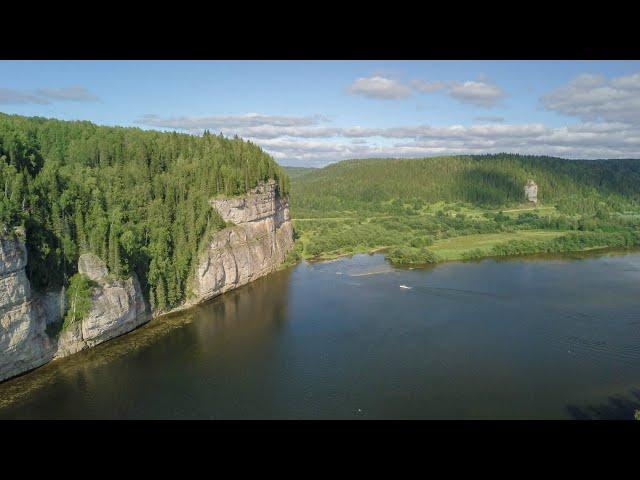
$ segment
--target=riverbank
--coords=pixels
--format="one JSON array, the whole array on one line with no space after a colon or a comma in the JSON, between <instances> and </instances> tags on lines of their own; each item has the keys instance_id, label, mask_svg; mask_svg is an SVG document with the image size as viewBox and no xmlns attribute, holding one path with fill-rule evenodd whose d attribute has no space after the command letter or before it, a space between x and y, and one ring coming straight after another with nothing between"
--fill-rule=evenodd
<instances>
[{"instance_id":1,"label":"riverbank","mask_svg":"<svg viewBox=\"0 0 640 480\"><path fill-rule=\"evenodd\" d=\"M640 234L632 232L588 232L537 230L526 230L524 231L469 235L438 240L428 247L419 248L386 246L369 249L364 247L339 250L316 256L300 255L298 260L305 260L311 263L324 262L359 254L385 253L390 261L397 265L420 265L506 256L519 256L546 253L575 253L609 249L629 249L640 245Z\"/></svg>"}]
</instances>

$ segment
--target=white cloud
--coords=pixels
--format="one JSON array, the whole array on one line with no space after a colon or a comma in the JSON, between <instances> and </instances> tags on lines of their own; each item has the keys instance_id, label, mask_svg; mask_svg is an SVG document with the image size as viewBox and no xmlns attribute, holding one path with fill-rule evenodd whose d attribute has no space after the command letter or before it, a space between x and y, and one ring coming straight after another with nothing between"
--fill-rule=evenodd
<instances>
[{"instance_id":1,"label":"white cloud","mask_svg":"<svg viewBox=\"0 0 640 480\"><path fill-rule=\"evenodd\" d=\"M491 107L496 105L499 101L503 99L505 95L502 89L493 83L483 79L484 80L459 82L451 82L448 92L450 96L464 103L468 103L480 107Z\"/></svg>"},{"instance_id":2,"label":"white cloud","mask_svg":"<svg viewBox=\"0 0 640 480\"><path fill-rule=\"evenodd\" d=\"M603 120L609 122L623 122L640 123L640 73L623 76L608 80L601 75L585 74L578 75L567 84L540 98L545 108L559 112L566 115L578 117L584 120Z\"/></svg>"},{"instance_id":3,"label":"white cloud","mask_svg":"<svg viewBox=\"0 0 640 480\"><path fill-rule=\"evenodd\" d=\"M353 95L360 95L371 98L380 99L400 99L409 97L412 93L410 88L396 80L382 76L376 75L374 76L357 78L351 85L347 87L347 92Z\"/></svg>"},{"instance_id":4,"label":"white cloud","mask_svg":"<svg viewBox=\"0 0 640 480\"><path fill-rule=\"evenodd\" d=\"M506 95L501 88L482 75L475 81L455 82L447 82L438 80L432 81L427 81L420 79L415 79L406 84L394 79L380 75L373 76L357 78L353 83L346 88L347 92L353 95L360 95L371 98L391 100L408 98L413 92L428 93L440 91L459 101L481 107L493 107Z\"/></svg>"},{"instance_id":5,"label":"white cloud","mask_svg":"<svg viewBox=\"0 0 640 480\"><path fill-rule=\"evenodd\" d=\"M341 135L327 139L285 138L255 141L277 159L286 164L319 166L345 159L371 157L417 157L439 155L472 154L507 152L541 155L554 155L569 158L637 158L640 154L640 129L626 124L609 124L583 123L561 127L549 127L541 124L499 125L494 124L466 126L456 125L442 127L410 126L381 129L347 128L342 130ZM396 144L373 140L375 136L390 139L397 139Z\"/></svg>"},{"instance_id":6,"label":"white cloud","mask_svg":"<svg viewBox=\"0 0 640 480\"><path fill-rule=\"evenodd\" d=\"M228 136L238 135L259 145L284 164L311 165L319 166L349 158L378 157L405 157L506 152L555 155L571 158L636 158L640 156L640 126L622 122L586 122L558 127L547 126L541 123L509 124L494 121L468 125L402 125L380 128L361 126L343 126L321 125L327 118L319 115L297 117L255 114L197 117L171 117L145 116L141 121L147 125L181 129L193 132L201 132L203 128L216 128Z\"/></svg>"}]
</instances>

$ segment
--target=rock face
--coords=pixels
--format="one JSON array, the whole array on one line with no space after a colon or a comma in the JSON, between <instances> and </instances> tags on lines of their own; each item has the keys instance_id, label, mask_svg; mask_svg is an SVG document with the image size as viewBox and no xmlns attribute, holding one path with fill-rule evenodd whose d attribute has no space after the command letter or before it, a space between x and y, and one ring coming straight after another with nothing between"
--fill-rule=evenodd
<instances>
[{"instance_id":1,"label":"rock face","mask_svg":"<svg viewBox=\"0 0 640 480\"><path fill-rule=\"evenodd\" d=\"M96 345L128 332L148 321L147 309L137 277L135 273L127 279L109 279L107 266L100 258L93 254L88 253L80 256L78 264L78 271L99 284L93 289L91 310L85 318L61 332L58 341L55 357L62 357Z\"/></svg>"},{"instance_id":2,"label":"rock face","mask_svg":"<svg viewBox=\"0 0 640 480\"><path fill-rule=\"evenodd\" d=\"M91 253L87 253L80 256L78 263L78 269L79 273L84 275L94 281L98 282L105 278L108 274L108 270L105 262L97 256Z\"/></svg>"},{"instance_id":3,"label":"rock face","mask_svg":"<svg viewBox=\"0 0 640 480\"><path fill-rule=\"evenodd\" d=\"M47 334L46 325L60 322L64 311L64 292L47 292L32 298L29 282L24 271L27 259L24 244L20 239L4 238L0 240L0 381L4 380L39 366L55 358L63 357L93 346L130 331L147 321L146 307L136 274L125 280L108 278L108 271L101 260L93 254L81 255L78 270L99 283L92 293L92 307L87 317L60 332L57 337Z\"/></svg>"},{"instance_id":4,"label":"rock face","mask_svg":"<svg viewBox=\"0 0 640 480\"><path fill-rule=\"evenodd\" d=\"M293 246L293 230L290 218L288 200L278 194L276 182L270 181L260 185L241 198L221 199L212 200L211 204L220 214L224 220L235 224L216 233L210 243L198 266L193 288L193 297L188 300L189 305L201 302L250 282L277 269Z\"/></svg>"},{"instance_id":5,"label":"rock face","mask_svg":"<svg viewBox=\"0 0 640 480\"><path fill-rule=\"evenodd\" d=\"M24 271L27 261L27 252L23 242L18 236L0 238L0 381L39 366L50 360L51 356L51 343L45 332L46 322L38 313L38 308L32 298L30 284Z\"/></svg>"},{"instance_id":6,"label":"rock face","mask_svg":"<svg viewBox=\"0 0 640 480\"><path fill-rule=\"evenodd\" d=\"M538 188L537 184L532 180L530 178L524 188L525 198L526 196L527 201L537 204L538 200L537 198Z\"/></svg>"},{"instance_id":7,"label":"rock face","mask_svg":"<svg viewBox=\"0 0 640 480\"><path fill-rule=\"evenodd\" d=\"M12 238L0 238L0 381L4 380L39 366L55 358L67 356L133 330L150 319L137 277L133 276L125 280L111 278L103 260L92 254L81 254L78 264L78 271L98 284L92 291L92 308L87 316L64 329L55 337L46 333L47 326L61 321L64 314L64 292L46 292L33 297L25 271L27 253L22 239ZM212 200L211 204L225 220L235 224L216 233L201 259L192 286L193 293L185 306L198 303L245 284L278 268L293 245L293 232L287 199L278 195L277 183L270 181L258 186L244 197Z\"/></svg>"}]
</instances>

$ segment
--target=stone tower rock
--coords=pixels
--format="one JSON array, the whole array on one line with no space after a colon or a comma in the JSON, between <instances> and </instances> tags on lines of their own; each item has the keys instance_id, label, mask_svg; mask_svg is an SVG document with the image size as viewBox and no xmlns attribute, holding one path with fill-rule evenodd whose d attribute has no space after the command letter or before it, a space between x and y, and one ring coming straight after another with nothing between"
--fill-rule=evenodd
<instances>
[{"instance_id":1,"label":"stone tower rock","mask_svg":"<svg viewBox=\"0 0 640 480\"><path fill-rule=\"evenodd\" d=\"M526 200L536 205L538 201L537 196L538 191L538 187L534 180L529 179L527 183L524 188Z\"/></svg>"}]
</instances>

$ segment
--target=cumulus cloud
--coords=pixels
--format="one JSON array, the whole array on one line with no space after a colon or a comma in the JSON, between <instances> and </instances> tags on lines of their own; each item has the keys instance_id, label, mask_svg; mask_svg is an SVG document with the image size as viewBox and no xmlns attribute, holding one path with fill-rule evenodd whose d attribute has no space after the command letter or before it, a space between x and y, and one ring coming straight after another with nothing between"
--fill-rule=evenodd
<instances>
[{"instance_id":1,"label":"cumulus cloud","mask_svg":"<svg viewBox=\"0 0 640 480\"><path fill-rule=\"evenodd\" d=\"M97 101L100 99L82 86L74 86L63 88L49 88L39 89L35 91L28 91L4 88L0 88L0 104L34 104L47 105L53 102L69 101L84 102Z\"/></svg>"},{"instance_id":2,"label":"cumulus cloud","mask_svg":"<svg viewBox=\"0 0 640 480\"><path fill-rule=\"evenodd\" d=\"M462 102L474 105L480 107L494 107L498 102L504 98L505 94L501 88L495 84L483 79L484 80L459 82L451 82L448 92L450 96Z\"/></svg>"},{"instance_id":3,"label":"cumulus cloud","mask_svg":"<svg viewBox=\"0 0 640 480\"><path fill-rule=\"evenodd\" d=\"M259 145L281 162L290 165L310 165L319 166L344 159L370 157L417 157L422 156L508 152L553 155L569 158L632 158L640 156L640 126L624 122L585 122L557 127L553 127L540 123L507 124L494 117L478 117L484 122L471 125L452 125L436 126L425 124L401 125L388 127L350 126L326 125L327 118L320 115L294 117L251 113L238 115L198 117L162 117L148 115L139 120L147 125L181 129L192 132L200 132L205 128L215 128L227 136L239 135Z\"/></svg>"},{"instance_id":4,"label":"cumulus cloud","mask_svg":"<svg viewBox=\"0 0 640 480\"><path fill-rule=\"evenodd\" d=\"M585 74L579 75L563 86L540 98L545 108L559 112L566 115L578 117L586 121L595 120L603 120L609 122L623 122L640 123L640 73L608 79L601 75Z\"/></svg>"},{"instance_id":5,"label":"cumulus cloud","mask_svg":"<svg viewBox=\"0 0 640 480\"><path fill-rule=\"evenodd\" d=\"M506 95L500 87L483 76L479 76L477 80L461 82L436 80L432 81L417 79L412 80L406 84L398 80L380 75L374 75L367 77L359 77L345 89L349 94L365 96L369 98L390 100L408 98L413 92L426 93L441 91L459 101L481 107L493 107Z\"/></svg>"},{"instance_id":6,"label":"cumulus cloud","mask_svg":"<svg viewBox=\"0 0 640 480\"><path fill-rule=\"evenodd\" d=\"M440 127L424 126L408 126L377 129L354 127L340 129L338 136L327 138L292 138L256 139L255 141L278 160L286 164L323 166L328 163L351 158L376 157L419 157L423 156L509 152L528 154L561 156L567 158L637 158L640 152L640 128L625 124L584 123L560 127L550 127L538 123L528 124L492 124L467 126L455 125ZM376 141L375 136L388 140Z\"/></svg>"},{"instance_id":7,"label":"cumulus cloud","mask_svg":"<svg viewBox=\"0 0 640 480\"><path fill-rule=\"evenodd\" d=\"M377 75L357 78L352 84L347 87L347 92L353 95L360 95L371 98L380 99L400 99L409 97L412 93L411 88L394 79Z\"/></svg>"}]
</instances>

